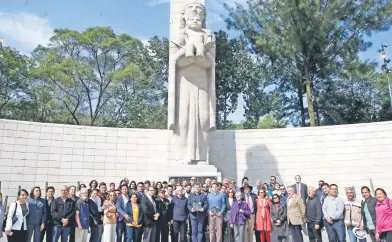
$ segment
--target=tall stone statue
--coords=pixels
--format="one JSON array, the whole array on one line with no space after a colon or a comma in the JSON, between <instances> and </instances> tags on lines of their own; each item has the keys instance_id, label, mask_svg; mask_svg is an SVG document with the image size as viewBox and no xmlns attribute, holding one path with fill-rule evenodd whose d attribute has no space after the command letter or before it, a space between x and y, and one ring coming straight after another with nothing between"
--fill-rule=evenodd
<instances>
[{"instance_id":1,"label":"tall stone statue","mask_svg":"<svg viewBox=\"0 0 392 242\"><path fill-rule=\"evenodd\" d=\"M206 28L206 9L203 2L196 0L191 0L182 8L179 30L176 37L172 41L172 45L177 46L176 50L171 53L169 66L168 101L168 129L173 130L176 140L176 159L186 164L192 164L206 161L208 150L208 136L210 132L215 130L216 126L215 66L216 45L214 33Z\"/></svg>"}]
</instances>

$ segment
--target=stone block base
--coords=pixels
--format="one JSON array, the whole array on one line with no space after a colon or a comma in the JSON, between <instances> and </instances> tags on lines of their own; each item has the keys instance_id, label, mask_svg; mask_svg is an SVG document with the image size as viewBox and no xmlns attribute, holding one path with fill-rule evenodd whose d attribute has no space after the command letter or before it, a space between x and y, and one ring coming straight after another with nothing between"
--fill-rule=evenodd
<instances>
[{"instance_id":1,"label":"stone block base","mask_svg":"<svg viewBox=\"0 0 392 242\"><path fill-rule=\"evenodd\" d=\"M222 177L221 173L220 173L214 165L175 165L167 167L167 177L170 178L180 178L203 177L208 178L206 177L215 178L216 176L217 181L221 181Z\"/></svg>"}]
</instances>

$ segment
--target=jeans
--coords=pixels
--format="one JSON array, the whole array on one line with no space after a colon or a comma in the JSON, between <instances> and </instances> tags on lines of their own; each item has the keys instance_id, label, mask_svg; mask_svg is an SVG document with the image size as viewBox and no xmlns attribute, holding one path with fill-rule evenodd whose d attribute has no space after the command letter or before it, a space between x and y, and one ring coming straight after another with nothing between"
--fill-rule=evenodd
<instances>
[{"instance_id":1,"label":"jeans","mask_svg":"<svg viewBox=\"0 0 392 242\"><path fill-rule=\"evenodd\" d=\"M102 239L103 225L90 225L90 242L101 242Z\"/></svg>"},{"instance_id":2,"label":"jeans","mask_svg":"<svg viewBox=\"0 0 392 242\"><path fill-rule=\"evenodd\" d=\"M137 242L139 238L140 232L140 230L143 228L139 228L128 226L126 226L127 235L126 238L126 242Z\"/></svg>"},{"instance_id":3,"label":"jeans","mask_svg":"<svg viewBox=\"0 0 392 242\"><path fill-rule=\"evenodd\" d=\"M203 214L199 214L195 215L191 214L190 216L190 220L192 229L192 242L202 242L203 232L203 228L205 215Z\"/></svg>"},{"instance_id":4,"label":"jeans","mask_svg":"<svg viewBox=\"0 0 392 242\"><path fill-rule=\"evenodd\" d=\"M345 242L346 240L346 232L345 225L343 219L339 220L336 220L331 224L324 220L324 225L326 229L328 236L328 238L330 242L334 242L338 241L341 242Z\"/></svg>"},{"instance_id":5,"label":"jeans","mask_svg":"<svg viewBox=\"0 0 392 242\"><path fill-rule=\"evenodd\" d=\"M27 228L27 237L28 235L27 241L32 241L31 239L33 238L33 242L40 242L41 240L41 232L40 230L41 224L29 225L28 223ZM34 238L33 236L34 234Z\"/></svg>"},{"instance_id":6,"label":"jeans","mask_svg":"<svg viewBox=\"0 0 392 242\"><path fill-rule=\"evenodd\" d=\"M172 223L170 226L171 241L172 242L178 242L178 237L175 233L174 231L174 227Z\"/></svg>"},{"instance_id":7,"label":"jeans","mask_svg":"<svg viewBox=\"0 0 392 242\"><path fill-rule=\"evenodd\" d=\"M55 226L54 228L53 226L53 242L58 242L61 235L61 242L68 242L70 231L70 227Z\"/></svg>"},{"instance_id":8,"label":"jeans","mask_svg":"<svg viewBox=\"0 0 392 242\"><path fill-rule=\"evenodd\" d=\"M366 238L364 239L359 239L357 238L353 232L353 227L347 227L347 231L349 236L350 242L358 242L358 239L359 240L359 242L365 242L366 242Z\"/></svg>"},{"instance_id":9,"label":"jeans","mask_svg":"<svg viewBox=\"0 0 392 242\"><path fill-rule=\"evenodd\" d=\"M186 221L173 221L174 231L174 232L176 235L180 234L179 237L179 241L181 242L185 242L186 232Z\"/></svg>"},{"instance_id":10,"label":"jeans","mask_svg":"<svg viewBox=\"0 0 392 242\"><path fill-rule=\"evenodd\" d=\"M234 234L235 242L244 242L244 226L243 224L239 225L238 224L234 224Z\"/></svg>"},{"instance_id":11,"label":"jeans","mask_svg":"<svg viewBox=\"0 0 392 242\"><path fill-rule=\"evenodd\" d=\"M126 241L127 233L125 222L126 221L119 221L117 222L116 231L116 242L123 242L121 241L125 242Z\"/></svg>"}]
</instances>

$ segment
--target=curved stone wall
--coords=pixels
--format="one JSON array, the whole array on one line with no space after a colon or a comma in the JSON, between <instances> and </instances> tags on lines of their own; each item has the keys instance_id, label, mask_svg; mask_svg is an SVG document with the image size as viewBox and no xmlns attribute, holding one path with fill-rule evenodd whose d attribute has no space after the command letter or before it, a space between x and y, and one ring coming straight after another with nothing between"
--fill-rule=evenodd
<instances>
[{"instance_id":1,"label":"curved stone wall","mask_svg":"<svg viewBox=\"0 0 392 242\"><path fill-rule=\"evenodd\" d=\"M163 180L168 178L168 170L175 169L175 163L171 158L171 131L163 130L123 129L39 123L8 120L0 120L0 172L1 190L4 195L15 196L19 185L25 188L31 188L34 184L45 188L46 182L57 189L63 184L79 181L86 183L92 179L108 182L119 182L124 176L137 181L148 179ZM223 176L239 180L244 176L248 176L253 183L257 178L267 182L270 175L276 175L278 180L287 185L293 184L295 174L301 174L304 183L317 185L317 181L321 179L331 183L336 183L342 187L354 185L357 190L363 185L374 187L383 187L388 191L392 191L392 179L390 173L392 169L392 122L377 123L309 128L294 128L270 130L253 130L217 131L211 136L209 157L210 163L216 166Z\"/></svg>"}]
</instances>

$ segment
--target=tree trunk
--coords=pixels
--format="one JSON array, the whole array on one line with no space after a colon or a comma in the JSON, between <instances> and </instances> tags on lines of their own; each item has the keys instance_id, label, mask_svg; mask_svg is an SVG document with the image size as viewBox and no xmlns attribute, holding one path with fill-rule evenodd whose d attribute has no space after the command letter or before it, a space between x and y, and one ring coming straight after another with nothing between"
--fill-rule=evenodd
<instances>
[{"instance_id":1,"label":"tree trunk","mask_svg":"<svg viewBox=\"0 0 392 242\"><path fill-rule=\"evenodd\" d=\"M310 126L315 126L315 119L313 103L312 97L312 93L311 82L309 74L308 63L305 63L304 65L304 69L306 81L305 81L307 97L308 109L309 118L310 122Z\"/></svg>"},{"instance_id":2,"label":"tree trunk","mask_svg":"<svg viewBox=\"0 0 392 242\"><path fill-rule=\"evenodd\" d=\"M314 89L314 85L312 85L312 90L314 102L314 107L316 115L316 125L319 126L320 126L320 120L321 122L320 117L319 106L317 100L317 94Z\"/></svg>"},{"instance_id":3,"label":"tree trunk","mask_svg":"<svg viewBox=\"0 0 392 242\"><path fill-rule=\"evenodd\" d=\"M301 80L298 80L297 89L297 93L299 101L299 105L301 120L301 126L304 127L306 126L305 113L305 111L303 103L303 98L302 85Z\"/></svg>"}]
</instances>

